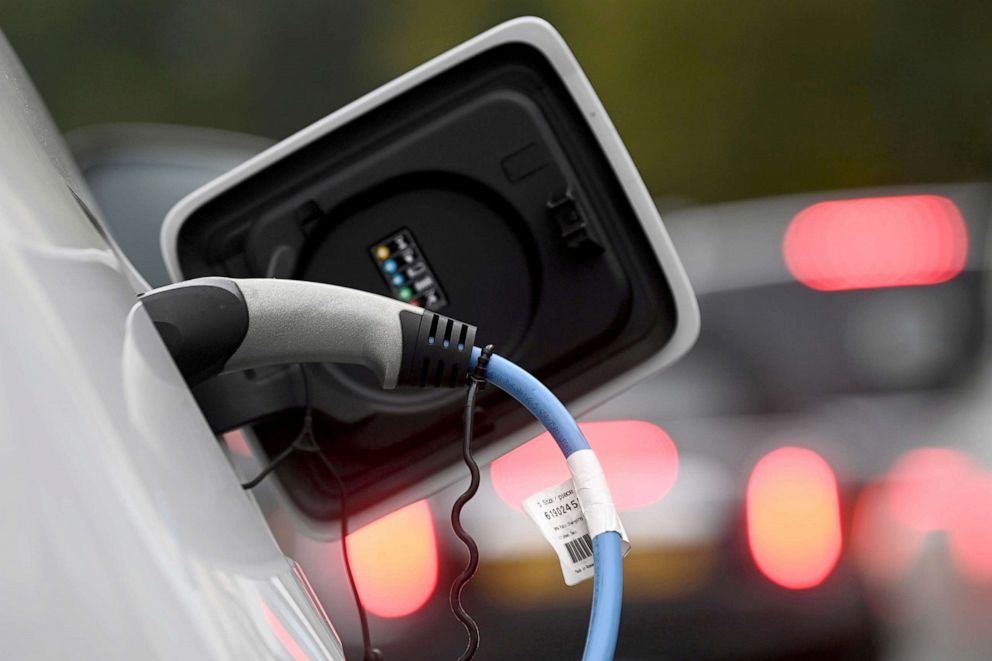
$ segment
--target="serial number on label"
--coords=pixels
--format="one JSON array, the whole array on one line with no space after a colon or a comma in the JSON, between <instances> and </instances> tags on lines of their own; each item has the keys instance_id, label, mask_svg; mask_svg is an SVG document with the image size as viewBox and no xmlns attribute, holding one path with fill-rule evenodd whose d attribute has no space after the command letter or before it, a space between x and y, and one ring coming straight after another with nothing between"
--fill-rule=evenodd
<instances>
[{"instance_id":1,"label":"serial number on label","mask_svg":"<svg viewBox=\"0 0 992 661\"><path fill-rule=\"evenodd\" d=\"M544 510L544 516L549 520L563 516L569 513L581 511L579 503L576 499L572 499L572 500L557 506Z\"/></svg>"}]
</instances>

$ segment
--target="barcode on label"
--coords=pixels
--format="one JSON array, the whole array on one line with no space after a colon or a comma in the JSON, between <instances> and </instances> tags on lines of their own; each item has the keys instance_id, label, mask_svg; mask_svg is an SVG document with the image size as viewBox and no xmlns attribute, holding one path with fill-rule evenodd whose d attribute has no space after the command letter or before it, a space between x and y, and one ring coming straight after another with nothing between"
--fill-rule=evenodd
<instances>
[{"instance_id":1,"label":"barcode on label","mask_svg":"<svg viewBox=\"0 0 992 661\"><path fill-rule=\"evenodd\" d=\"M573 563L577 563L590 557L593 555L592 546L590 536L586 534L574 540L565 543L565 547Z\"/></svg>"}]
</instances>

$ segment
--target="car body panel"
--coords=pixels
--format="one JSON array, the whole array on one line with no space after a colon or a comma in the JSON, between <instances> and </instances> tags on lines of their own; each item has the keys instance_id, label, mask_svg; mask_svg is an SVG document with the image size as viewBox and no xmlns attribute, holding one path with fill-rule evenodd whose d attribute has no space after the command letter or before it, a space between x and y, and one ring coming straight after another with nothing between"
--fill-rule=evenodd
<instances>
[{"instance_id":1,"label":"car body panel","mask_svg":"<svg viewBox=\"0 0 992 661\"><path fill-rule=\"evenodd\" d=\"M288 658L301 649L311 658L342 658L340 643L310 596L297 566L281 552L253 501L244 492L147 315L134 302L144 283L107 235L74 162L9 45L0 39L0 278L4 309L0 343L0 499L5 505L3 545L0 549L0 577L5 605L0 625L0 649L4 658Z\"/></svg>"}]
</instances>

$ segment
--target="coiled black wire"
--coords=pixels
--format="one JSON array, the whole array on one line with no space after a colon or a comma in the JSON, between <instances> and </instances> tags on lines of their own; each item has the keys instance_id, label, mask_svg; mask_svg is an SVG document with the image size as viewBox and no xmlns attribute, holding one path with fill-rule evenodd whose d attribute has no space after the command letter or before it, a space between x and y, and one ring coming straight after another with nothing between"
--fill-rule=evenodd
<instances>
[{"instance_id":1,"label":"coiled black wire","mask_svg":"<svg viewBox=\"0 0 992 661\"><path fill-rule=\"evenodd\" d=\"M475 370L468 377L468 389L464 412L463 459L470 471L470 483L466 490L456 499L451 512L451 524L455 533L468 550L469 559L465 568L453 581L449 595L450 606L457 619L463 624L469 636L468 644L458 661L467 661L473 658L480 647L480 632L477 624L464 608L461 602L462 593L465 587L477 571L479 563L478 547L474 540L461 523L461 513L464 507L476 494L480 485L480 473L479 468L472 455L472 442L475 410L478 391L485 386L485 372L490 358L493 352L493 345L487 345L482 351Z\"/></svg>"}]
</instances>

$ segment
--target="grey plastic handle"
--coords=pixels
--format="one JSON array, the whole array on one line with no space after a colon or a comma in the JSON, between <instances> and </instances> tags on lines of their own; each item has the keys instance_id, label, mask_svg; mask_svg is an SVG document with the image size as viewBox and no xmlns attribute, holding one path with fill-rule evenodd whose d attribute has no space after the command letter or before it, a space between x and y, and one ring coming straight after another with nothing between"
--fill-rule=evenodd
<instances>
[{"instance_id":1,"label":"grey plastic handle","mask_svg":"<svg viewBox=\"0 0 992 661\"><path fill-rule=\"evenodd\" d=\"M248 329L243 341L224 366L223 371L234 371L269 365L315 362L360 364L369 368L376 374L384 388L395 388L403 359L403 337L399 312L404 310L422 315L422 309L382 296L334 285L282 279L233 279L242 293L248 309Z\"/></svg>"}]
</instances>

